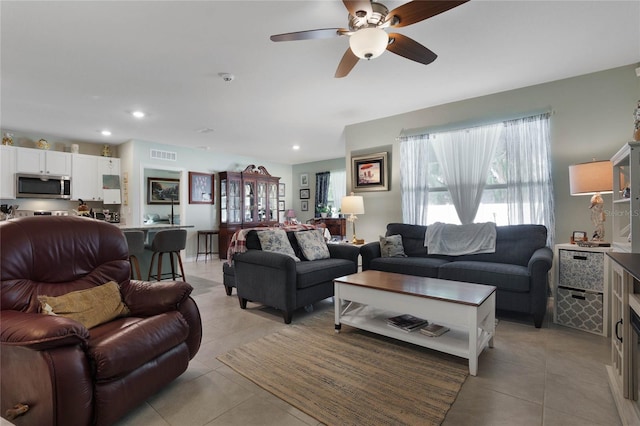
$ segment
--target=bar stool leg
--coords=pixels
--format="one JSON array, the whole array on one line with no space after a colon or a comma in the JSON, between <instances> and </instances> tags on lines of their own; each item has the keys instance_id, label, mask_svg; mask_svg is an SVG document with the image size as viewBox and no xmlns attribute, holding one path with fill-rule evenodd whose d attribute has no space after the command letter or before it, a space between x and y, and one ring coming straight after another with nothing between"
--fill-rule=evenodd
<instances>
[{"instance_id":1,"label":"bar stool leg","mask_svg":"<svg viewBox=\"0 0 640 426\"><path fill-rule=\"evenodd\" d=\"M174 255L175 257L175 252L170 252L169 255L171 270L172 276L172 280L176 281L175 280L176 278L175 269L175 262Z\"/></svg>"},{"instance_id":2,"label":"bar stool leg","mask_svg":"<svg viewBox=\"0 0 640 426\"><path fill-rule=\"evenodd\" d=\"M130 263L132 267L131 270L131 279L136 279L140 280L142 279L139 262L136 256L132 254L129 258ZM134 275L134 271L135 269L135 273ZM136 277L137 274L137 279Z\"/></svg>"},{"instance_id":3,"label":"bar stool leg","mask_svg":"<svg viewBox=\"0 0 640 426\"><path fill-rule=\"evenodd\" d=\"M152 270L155 257L156 259L157 254L155 251L152 255L149 266L149 272L148 270L147 280L150 281L152 276Z\"/></svg>"},{"instance_id":4,"label":"bar stool leg","mask_svg":"<svg viewBox=\"0 0 640 426\"><path fill-rule=\"evenodd\" d=\"M178 251L177 256L178 260L181 274L182 274L182 279L185 283L186 281L186 279L184 270L183 265L180 254Z\"/></svg>"}]
</instances>

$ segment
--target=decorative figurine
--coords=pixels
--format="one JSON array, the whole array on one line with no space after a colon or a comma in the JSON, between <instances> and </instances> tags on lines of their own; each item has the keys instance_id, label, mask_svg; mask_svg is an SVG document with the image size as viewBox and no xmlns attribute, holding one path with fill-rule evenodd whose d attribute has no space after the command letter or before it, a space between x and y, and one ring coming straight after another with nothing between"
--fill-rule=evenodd
<instances>
[{"instance_id":1,"label":"decorative figurine","mask_svg":"<svg viewBox=\"0 0 640 426\"><path fill-rule=\"evenodd\" d=\"M13 140L13 134L8 132L4 134L2 141L2 145L12 146L14 145Z\"/></svg>"}]
</instances>

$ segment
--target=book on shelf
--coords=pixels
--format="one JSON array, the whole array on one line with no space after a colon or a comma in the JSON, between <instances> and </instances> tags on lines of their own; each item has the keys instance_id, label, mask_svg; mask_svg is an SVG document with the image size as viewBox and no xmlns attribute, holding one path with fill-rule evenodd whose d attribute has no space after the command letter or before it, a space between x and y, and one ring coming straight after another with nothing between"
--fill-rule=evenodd
<instances>
[{"instance_id":1,"label":"book on shelf","mask_svg":"<svg viewBox=\"0 0 640 426\"><path fill-rule=\"evenodd\" d=\"M438 324L432 323L420 329L421 333L430 337L437 337L449 331L449 328Z\"/></svg>"},{"instance_id":2,"label":"book on shelf","mask_svg":"<svg viewBox=\"0 0 640 426\"><path fill-rule=\"evenodd\" d=\"M427 320L420 318L407 314L395 316L387 319L387 324L394 327L398 328L404 331L412 331L417 329L423 326L428 324Z\"/></svg>"}]
</instances>

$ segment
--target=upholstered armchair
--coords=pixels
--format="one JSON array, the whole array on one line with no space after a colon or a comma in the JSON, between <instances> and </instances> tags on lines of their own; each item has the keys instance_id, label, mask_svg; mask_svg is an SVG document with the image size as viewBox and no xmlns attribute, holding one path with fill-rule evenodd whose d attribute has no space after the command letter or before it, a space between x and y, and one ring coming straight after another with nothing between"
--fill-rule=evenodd
<instances>
[{"instance_id":1,"label":"upholstered armchair","mask_svg":"<svg viewBox=\"0 0 640 426\"><path fill-rule=\"evenodd\" d=\"M110 425L183 373L199 349L201 340L201 320L197 306L190 296L192 288L188 283L167 281L153 283L131 280L126 239L117 226L93 219L76 217L41 217L35 216L0 222L0 322L1 414L6 418L19 415L10 421L17 425ZM63 309L60 300L75 301ZM96 307L95 292L100 293ZM110 307L117 307L115 313L109 312Z\"/></svg>"}]
</instances>

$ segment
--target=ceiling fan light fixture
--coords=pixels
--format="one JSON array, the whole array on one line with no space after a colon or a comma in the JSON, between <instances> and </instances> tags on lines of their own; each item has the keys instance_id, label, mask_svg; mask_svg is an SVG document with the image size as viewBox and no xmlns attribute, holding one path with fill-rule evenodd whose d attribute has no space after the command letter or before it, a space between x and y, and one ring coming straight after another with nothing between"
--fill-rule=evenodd
<instances>
[{"instance_id":1,"label":"ceiling fan light fixture","mask_svg":"<svg viewBox=\"0 0 640 426\"><path fill-rule=\"evenodd\" d=\"M389 40L388 34L383 30L379 28L362 28L350 36L349 42L351 50L358 58L370 60L379 56L385 51Z\"/></svg>"}]
</instances>

